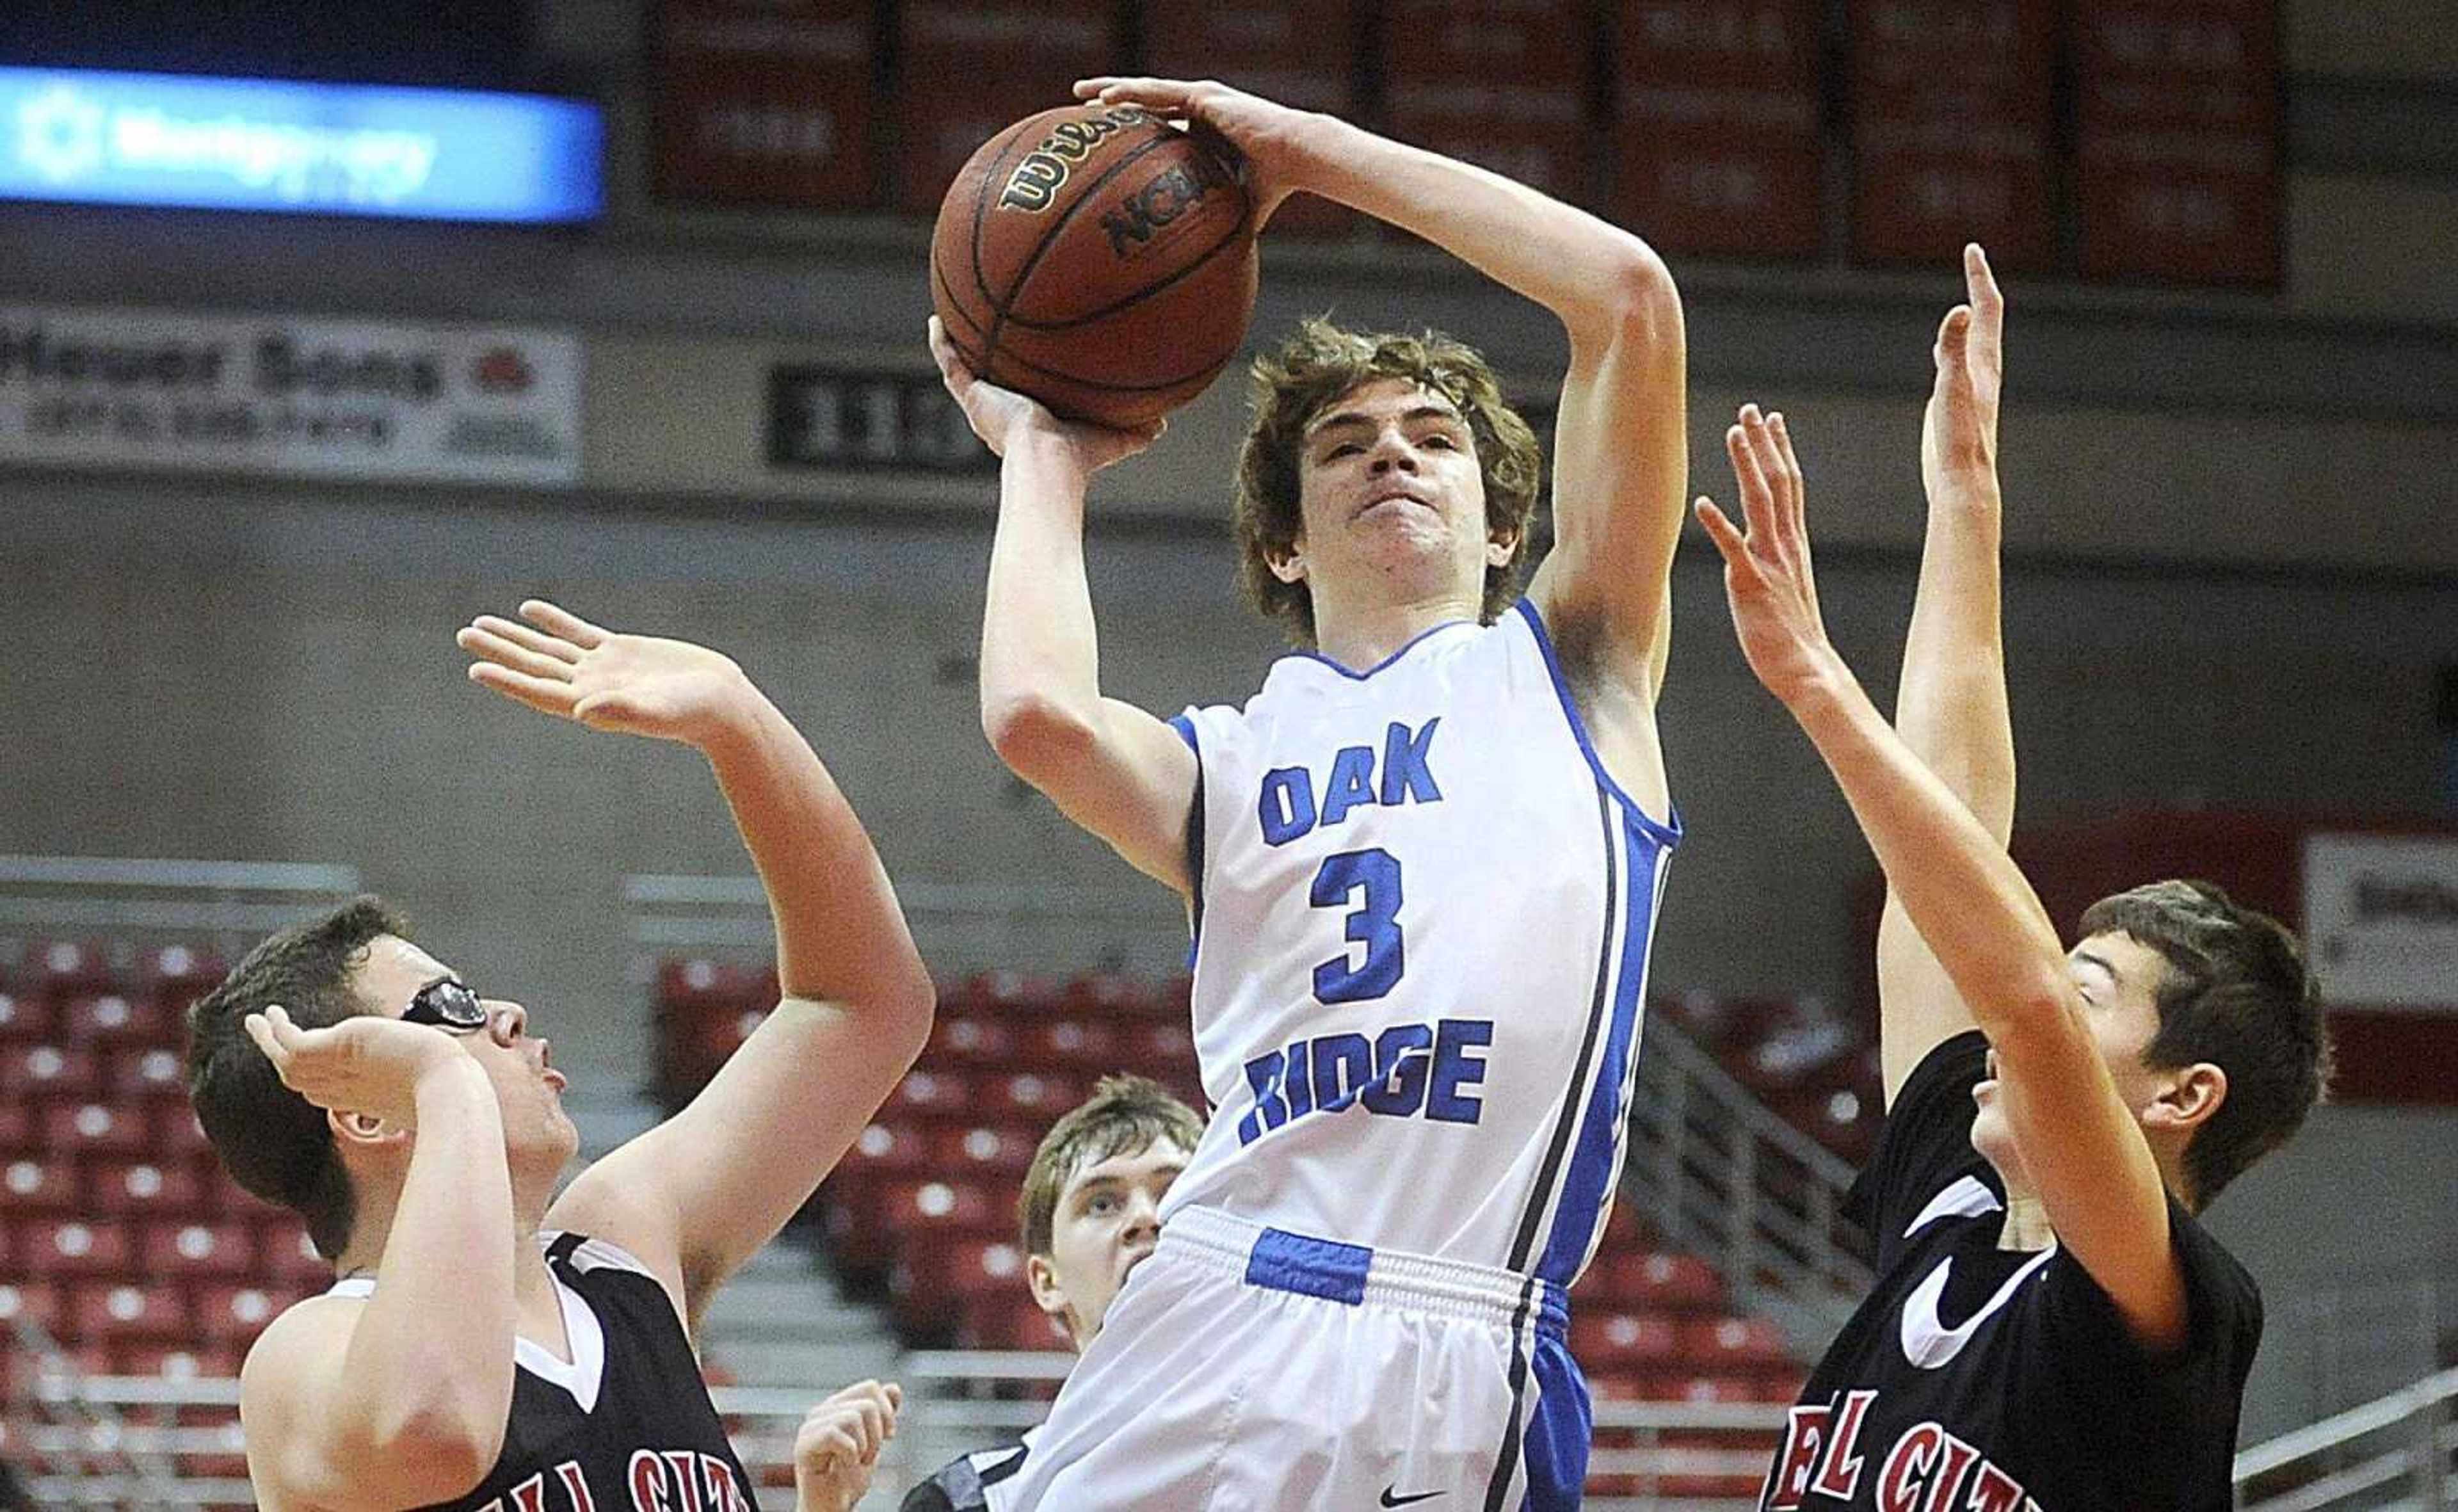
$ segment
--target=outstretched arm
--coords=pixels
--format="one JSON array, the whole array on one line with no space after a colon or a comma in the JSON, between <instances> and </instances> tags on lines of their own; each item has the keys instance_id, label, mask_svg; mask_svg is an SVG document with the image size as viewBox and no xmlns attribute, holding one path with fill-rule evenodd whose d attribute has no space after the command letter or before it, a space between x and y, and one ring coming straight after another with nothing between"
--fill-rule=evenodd
<instances>
[{"instance_id":1,"label":"outstretched arm","mask_svg":"<svg viewBox=\"0 0 2458 1512\"><path fill-rule=\"evenodd\" d=\"M1383 137L1326 114L1296 111L1214 82L1104 77L1080 82L1076 93L1201 123L1246 156L1262 216L1295 190L1319 194L1424 238L1554 314L1568 333L1570 362L1557 417L1553 457L1555 546L1531 589L1566 646L1646 709L1653 706L1666 628L1667 588L1686 491L1686 353L1682 307L1675 281L1660 257L1637 236L1499 174ZM1663 785L1650 739L1647 787Z\"/></svg>"},{"instance_id":2,"label":"outstretched arm","mask_svg":"<svg viewBox=\"0 0 2458 1512\"><path fill-rule=\"evenodd\" d=\"M770 1239L806 1200L918 1054L929 1029L934 994L883 868L858 818L807 741L728 657L686 642L612 632L534 599L522 605L523 623L487 615L458 633L474 680L541 711L603 730L681 741L708 759L762 881L774 918L782 1002L684 1110L594 1164L554 1204L549 1223L608 1237L656 1270L687 1317L696 1317L717 1283Z\"/></svg>"},{"instance_id":3,"label":"outstretched arm","mask_svg":"<svg viewBox=\"0 0 2458 1512\"><path fill-rule=\"evenodd\" d=\"M2046 910L2003 846L1885 722L1826 637L1816 594L1800 471L1779 418L1768 422L1751 405L1727 437L1748 528L1746 534L1704 498L1698 513L1725 561L1727 594L1742 647L1753 671L1809 735L1843 790L1906 911L1996 1051L2005 1114L2055 1233L2109 1295L2137 1337L2157 1348L2181 1340L2185 1320L2185 1284L2171 1248L2166 1191L2150 1146L2120 1095L2084 1016L2088 1010Z\"/></svg>"},{"instance_id":4,"label":"outstretched arm","mask_svg":"<svg viewBox=\"0 0 2458 1512\"><path fill-rule=\"evenodd\" d=\"M1085 492L1092 473L1144 447L1160 430L1118 431L1061 422L1038 403L978 378L964 366L933 317L928 339L944 381L979 437L1004 460L980 655L980 702L983 730L1003 761L1081 827L1101 838L1134 866L1185 895L1195 883L1186 874L1186 830L1198 775L1195 755L1163 720L1100 692L1097 642L1083 551Z\"/></svg>"},{"instance_id":5,"label":"outstretched arm","mask_svg":"<svg viewBox=\"0 0 2458 1512\"><path fill-rule=\"evenodd\" d=\"M2000 585L2001 498L1996 467L1998 409L2002 377L2003 301L1981 250L1975 243L1963 252L1968 300L1948 312L1933 349L1935 379L1924 417L1921 459L1928 519L1897 703L1895 726L1911 752L1941 779L2001 847L2010 839L2015 804L2015 765L2001 632ZM1883 1081L1887 1103L1931 1047L1974 1025L1972 1014L1890 888L1877 938Z\"/></svg>"}]
</instances>

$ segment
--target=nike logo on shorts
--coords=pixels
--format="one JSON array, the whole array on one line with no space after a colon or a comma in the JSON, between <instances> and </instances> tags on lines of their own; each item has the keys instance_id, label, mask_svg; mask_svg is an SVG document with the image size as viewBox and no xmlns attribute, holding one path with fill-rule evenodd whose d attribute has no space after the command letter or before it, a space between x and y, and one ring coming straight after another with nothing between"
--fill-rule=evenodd
<instances>
[{"instance_id":1,"label":"nike logo on shorts","mask_svg":"<svg viewBox=\"0 0 2458 1512\"><path fill-rule=\"evenodd\" d=\"M1385 1508L1396 1508L1426 1501L1443 1494L1440 1490L1403 1496L1395 1495L1396 1482L1391 1486L1386 1486L1381 1494L1380 1504Z\"/></svg>"}]
</instances>

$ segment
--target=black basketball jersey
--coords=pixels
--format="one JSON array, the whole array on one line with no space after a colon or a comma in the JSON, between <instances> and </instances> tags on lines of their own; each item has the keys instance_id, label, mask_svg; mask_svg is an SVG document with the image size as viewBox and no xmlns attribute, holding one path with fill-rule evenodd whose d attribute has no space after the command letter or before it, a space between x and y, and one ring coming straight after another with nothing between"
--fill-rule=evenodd
<instances>
[{"instance_id":1,"label":"black basketball jersey","mask_svg":"<svg viewBox=\"0 0 2458 1512\"><path fill-rule=\"evenodd\" d=\"M572 1357L568 1363L527 1340L516 1341L517 1367L504 1446L495 1466L470 1494L434 1508L451 1512L756 1512L753 1484L727 1439L699 1373L698 1362L669 1295L636 1259L614 1245L572 1233L539 1235L557 1284Z\"/></svg>"},{"instance_id":2,"label":"black basketball jersey","mask_svg":"<svg viewBox=\"0 0 2458 1512\"><path fill-rule=\"evenodd\" d=\"M1976 1031L1953 1038L1931 1051L1902 1087L1878 1148L1845 1208L1877 1240L1877 1283L1819 1364L1794 1409L1760 1502L1764 1512L1863 1508L1895 1512L2213 1512L2232 1506L2232 1464L2241 1393L2261 1332L2260 1297L2250 1276L2172 1195L2169 1220L2188 1295L2188 1338L2175 1353L2152 1356L2136 1344L2104 1290L2060 1247L2026 1253L1997 1248L2006 1211L2001 1182L1968 1142L1988 1045Z\"/></svg>"},{"instance_id":3,"label":"black basketball jersey","mask_svg":"<svg viewBox=\"0 0 2458 1512\"><path fill-rule=\"evenodd\" d=\"M1027 1461L1032 1432L1029 1430L1020 1443L962 1456L909 1490L900 1503L899 1512L1000 1512L1008 1498L1006 1488Z\"/></svg>"}]
</instances>

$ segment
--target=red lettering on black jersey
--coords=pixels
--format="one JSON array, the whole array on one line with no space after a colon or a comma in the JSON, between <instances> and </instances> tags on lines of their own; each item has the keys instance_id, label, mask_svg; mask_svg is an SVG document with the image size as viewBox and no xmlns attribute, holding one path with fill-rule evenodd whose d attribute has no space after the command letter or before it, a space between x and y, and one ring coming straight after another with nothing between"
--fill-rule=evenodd
<instances>
[{"instance_id":1,"label":"red lettering on black jersey","mask_svg":"<svg viewBox=\"0 0 2458 1512\"><path fill-rule=\"evenodd\" d=\"M554 1473L566 1491L571 1512L595 1512L594 1500L577 1460L568 1460L554 1466Z\"/></svg>"},{"instance_id":2,"label":"red lettering on black jersey","mask_svg":"<svg viewBox=\"0 0 2458 1512\"><path fill-rule=\"evenodd\" d=\"M669 1450L663 1452L663 1457L671 1470L672 1481L679 1487L681 1494L677 1502L682 1512L719 1512L707 1506L700 1479L698 1474L698 1458L693 1450Z\"/></svg>"},{"instance_id":3,"label":"red lettering on black jersey","mask_svg":"<svg viewBox=\"0 0 2458 1512\"><path fill-rule=\"evenodd\" d=\"M667 1466L656 1451L642 1449L634 1451L629 1466L628 1482L635 1512L679 1512L669 1483Z\"/></svg>"},{"instance_id":4,"label":"red lettering on black jersey","mask_svg":"<svg viewBox=\"0 0 2458 1512\"><path fill-rule=\"evenodd\" d=\"M1822 1405L1797 1405L1788 1410L1785 1441L1770 1474L1763 1503L1768 1512L1797 1512L1818 1457L1830 1409Z\"/></svg>"},{"instance_id":5,"label":"red lettering on black jersey","mask_svg":"<svg viewBox=\"0 0 2458 1512\"><path fill-rule=\"evenodd\" d=\"M1952 1512L1953 1502L1971 1465L1980 1457L1974 1447L1949 1433L1946 1435L1943 1463L1935 1476L1926 1504L1930 1512Z\"/></svg>"},{"instance_id":6,"label":"red lettering on black jersey","mask_svg":"<svg viewBox=\"0 0 2458 1512\"><path fill-rule=\"evenodd\" d=\"M1857 1443L1868 1410L1878 1395L1875 1390L1858 1390L1847 1394L1830 1436L1828 1448L1813 1489L1822 1496L1849 1501L1855 1493L1864 1463Z\"/></svg>"},{"instance_id":7,"label":"red lettering on black jersey","mask_svg":"<svg viewBox=\"0 0 2458 1512\"><path fill-rule=\"evenodd\" d=\"M1879 1512L1922 1512L1932 1477L1943 1455L1947 1435L1935 1422L1923 1422L1906 1431L1890 1450L1883 1465L1877 1495Z\"/></svg>"},{"instance_id":8,"label":"red lettering on black jersey","mask_svg":"<svg viewBox=\"0 0 2458 1512\"><path fill-rule=\"evenodd\" d=\"M1991 1462L1982 1460L1973 1491L1967 1504L1968 1512L2014 1512L2026 1499L2023 1487Z\"/></svg>"},{"instance_id":9,"label":"red lettering on black jersey","mask_svg":"<svg viewBox=\"0 0 2458 1512\"><path fill-rule=\"evenodd\" d=\"M511 1492L515 1512L545 1512L545 1472L540 1472L516 1485Z\"/></svg>"}]
</instances>

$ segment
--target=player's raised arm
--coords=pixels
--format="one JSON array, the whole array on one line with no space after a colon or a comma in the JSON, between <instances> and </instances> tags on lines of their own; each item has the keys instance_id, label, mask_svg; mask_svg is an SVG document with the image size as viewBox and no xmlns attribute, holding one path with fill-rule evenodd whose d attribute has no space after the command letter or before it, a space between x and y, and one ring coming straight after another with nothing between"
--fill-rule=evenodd
<instances>
[{"instance_id":1,"label":"player's raised arm","mask_svg":"<svg viewBox=\"0 0 2458 1512\"><path fill-rule=\"evenodd\" d=\"M1100 77L1078 84L1077 93L1197 121L1220 134L1247 156L1260 216L1295 190L1313 192L1423 237L1554 314L1569 334L1570 364L1557 419L1553 460L1555 545L1530 590L1559 631L1578 622L1562 639L1602 653L1596 669L1635 684L1650 702L1660 676L1670 566L1678 538L1686 487L1686 364L1683 316L1677 289L1662 259L1639 238L1528 186L1480 168L1382 137L1326 114L1296 111L1214 82Z\"/></svg>"},{"instance_id":2,"label":"player's raised arm","mask_svg":"<svg viewBox=\"0 0 2458 1512\"><path fill-rule=\"evenodd\" d=\"M2015 803L2016 770L2007 690L2000 611L2001 495L1996 466L1999 397L2002 381L2003 301L1980 247L1964 249L1968 300L1948 312L1933 349L1935 375L1923 424L1922 467L1927 513L1921 567L1897 701L1895 726L1911 751L1948 786L2000 846L2010 838ZM1970 1011L1890 889L1876 941L1884 1084L1887 1102L1930 1048L1974 1024Z\"/></svg>"},{"instance_id":3,"label":"player's raised arm","mask_svg":"<svg viewBox=\"0 0 2458 1512\"><path fill-rule=\"evenodd\" d=\"M1818 605L1798 466L1777 439L1781 426L1750 406L1727 436L1748 531L1702 498L1698 512L1726 564L1727 596L1752 671L1800 722L1839 782L1905 911L1933 951L1996 1053L2005 1114L2055 1233L2114 1301L2137 1337L2165 1346L2183 1336L2185 1288L2171 1244L2167 1192L2150 1143L2121 1096L2084 1015L2090 1011L2046 910L2003 846L1885 722L1827 638Z\"/></svg>"},{"instance_id":4,"label":"player's raised arm","mask_svg":"<svg viewBox=\"0 0 2458 1512\"><path fill-rule=\"evenodd\" d=\"M241 1375L241 1412L259 1492L279 1506L386 1509L449 1501L475 1486L500 1453L512 1394L514 1315L512 1202L499 1107L483 1067L444 1034L371 1013L303 1030L278 1005L245 1020L246 1031L272 1060L284 1085L349 1125L357 1138L413 1140L374 1291L366 1299L319 1298L285 1312L253 1345Z\"/></svg>"},{"instance_id":5,"label":"player's raised arm","mask_svg":"<svg viewBox=\"0 0 2458 1512\"><path fill-rule=\"evenodd\" d=\"M773 1236L809 1195L915 1058L928 1034L934 994L881 863L858 818L806 740L728 657L686 642L609 632L552 605L531 600L520 623L487 615L459 633L475 680L536 709L599 729L682 741L708 758L760 877L775 922L782 1002L693 1102L669 1121L598 1161L554 1203L548 1226L603 1235L656 1270L688 1317L696 1317L717 1283Z\"/></svg>"},{"instance_id":6,"label":"player's raised arm","mask_svg":"<svg viewBox=\"0 0 2458 1512\"><path fill-rule=\"evenodd\" d=\"M982 441L1002 458L1000 505L992 549L980 657L980 707L984 732L1006 765L1052 799L1075 823L1105 840L1134 866L1183 894L1187 892L1186 829L1197 780L1196 756L1170 727L1148 712L1101 694L1096 635L1083 550L1085 493L1092 473L1148 445L1161 427L1127 432L1059 421L1042 404L980 379L964 366L933 318L929 343L946 383Z\"/></svg>"}]
</instances>

